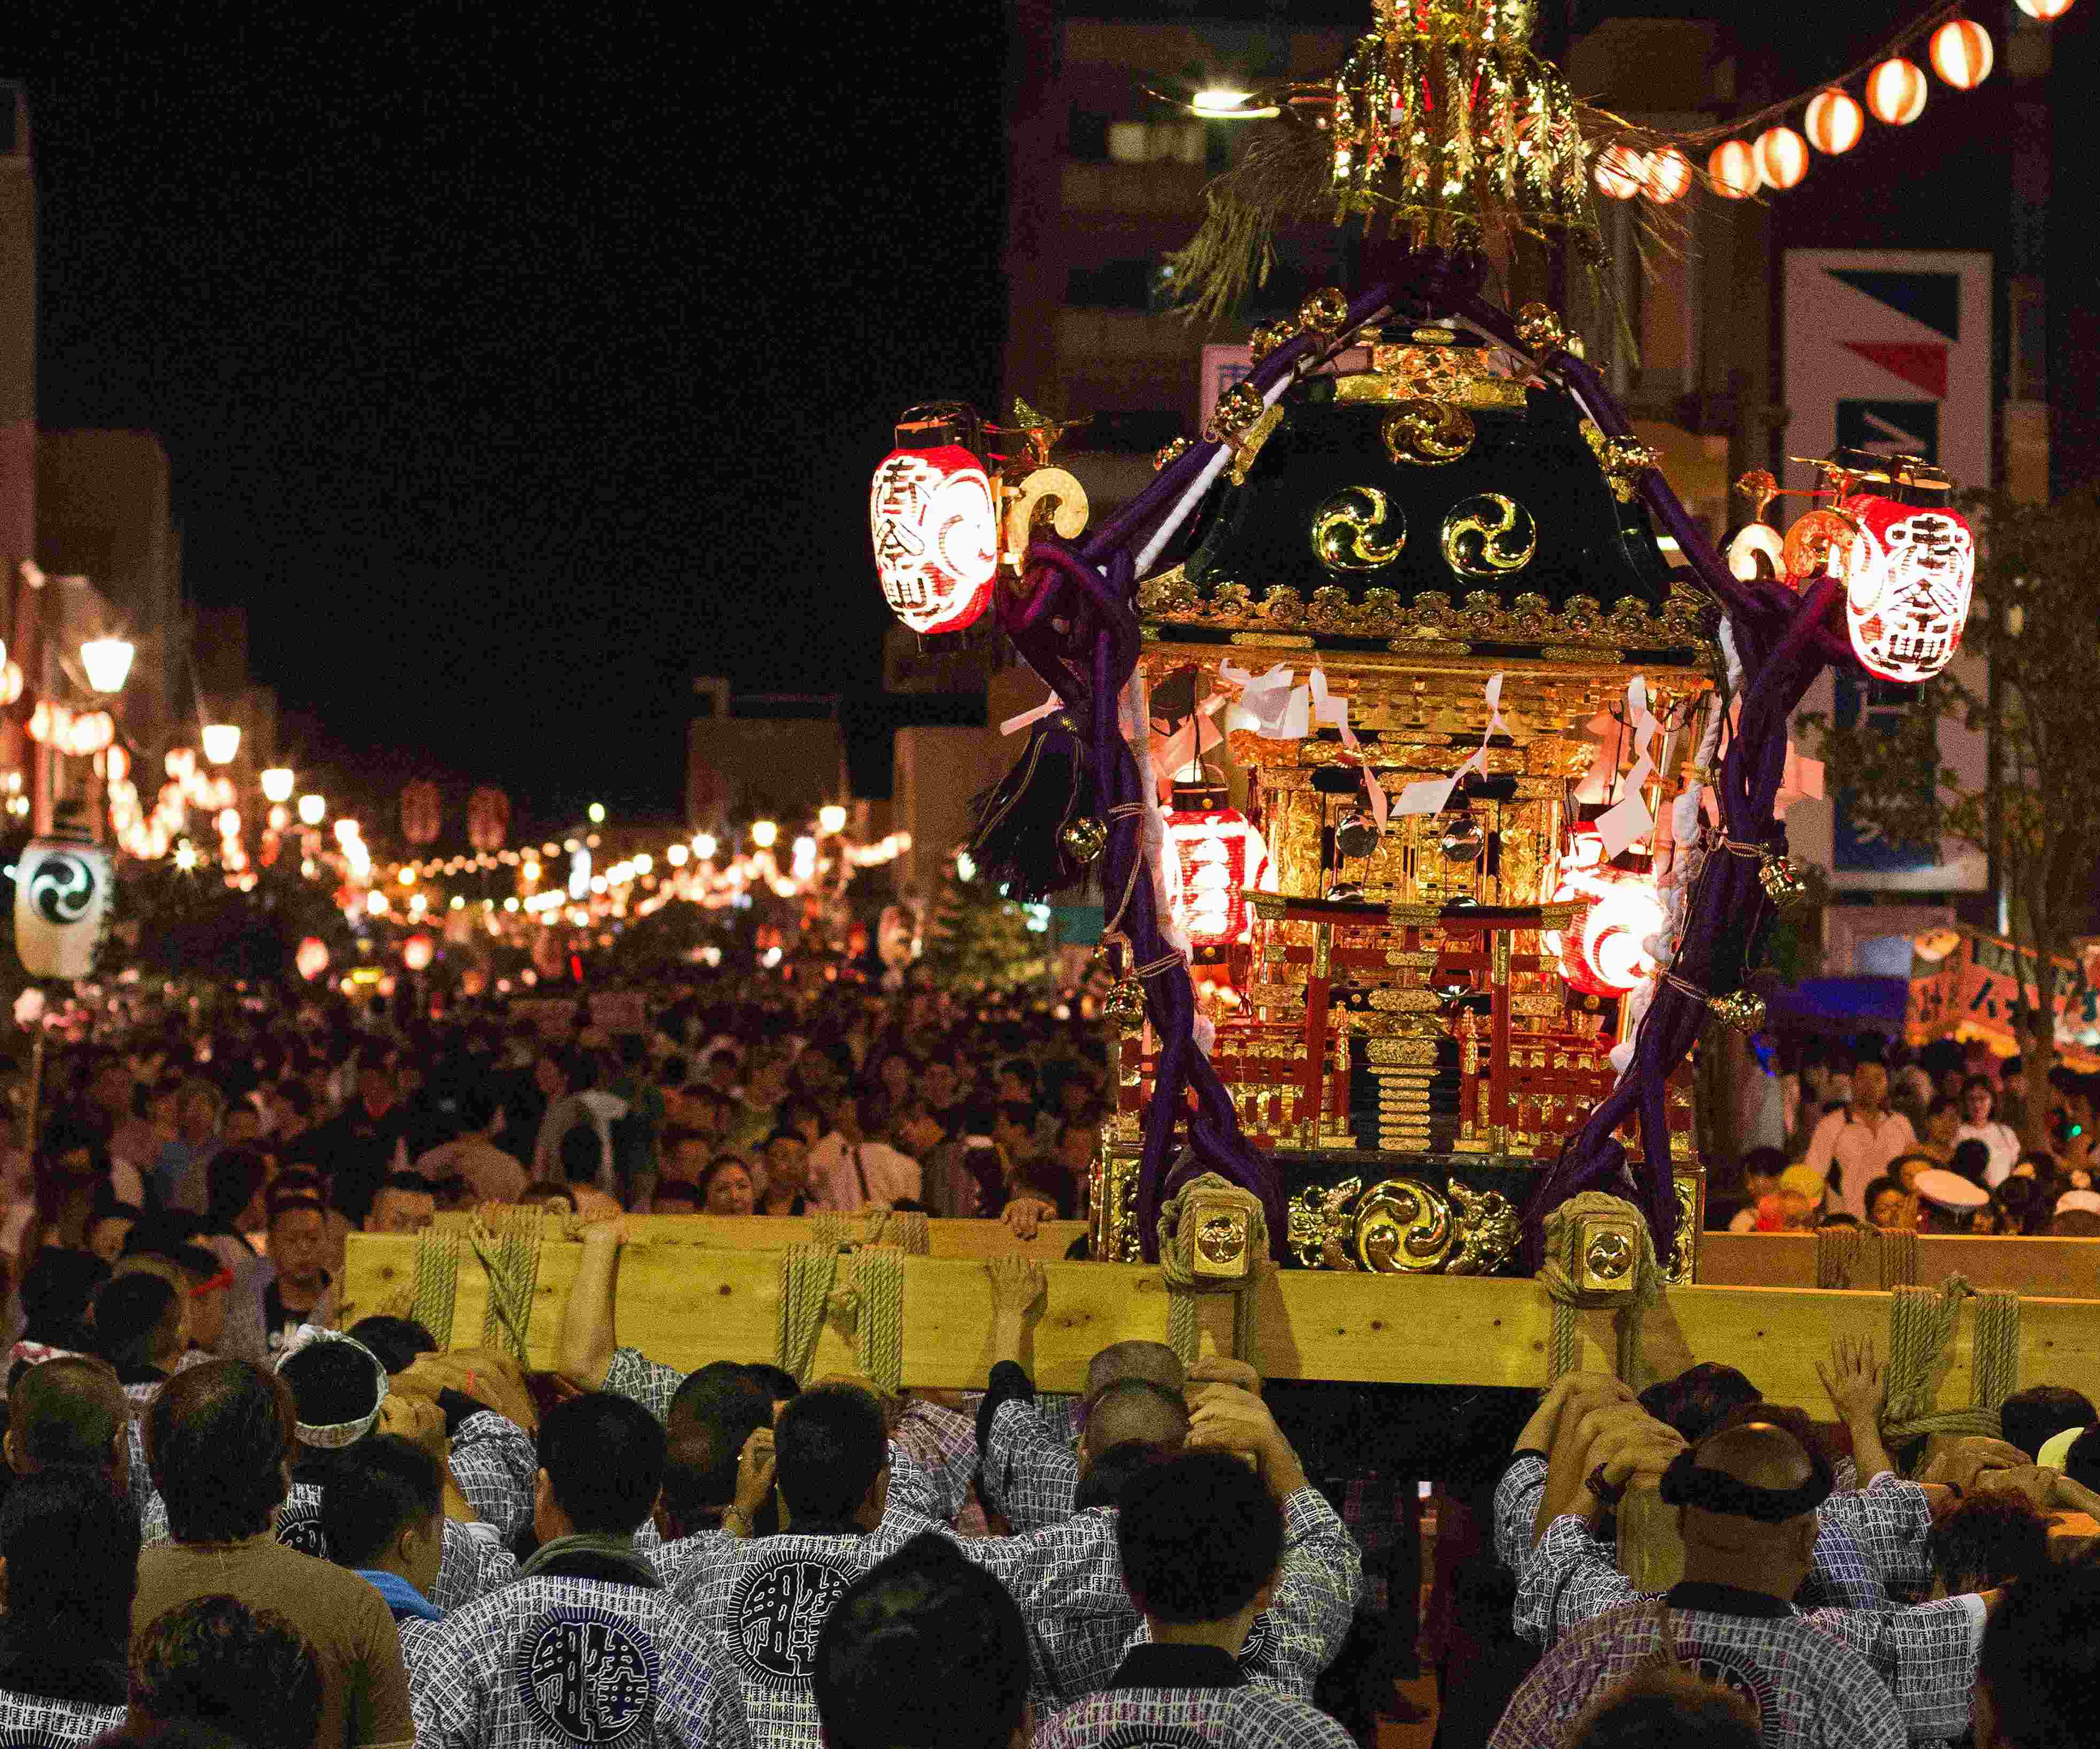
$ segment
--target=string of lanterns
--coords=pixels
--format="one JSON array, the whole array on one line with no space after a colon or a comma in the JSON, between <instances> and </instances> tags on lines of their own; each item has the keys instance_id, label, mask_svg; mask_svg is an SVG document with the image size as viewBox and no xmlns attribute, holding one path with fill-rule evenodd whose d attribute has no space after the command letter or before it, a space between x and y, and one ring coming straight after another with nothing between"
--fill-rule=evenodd
<instances>
[{"instance_id":1,"label":"string of lanterns","mask_svg":"<svg viewBox=\"0 0 2100 1749\"><path fill-rule=\"evenodd\" d=\"M1812 91L1768 107L1745 121L1771 122L1753 138L1730 137L1713 146L1705 160L1705 183L1715 195L1733 201L1748 198L1765 189L1784 192L1798 186L1810 172L1813 153L1835 157L1851 151L1864 137L1868 116L1887 127L1908 127L1923 116L1931 89L1926 72L1908 54L1922 37L1930 70L1951 91L1973 91L1988 77L1995 65L1995 46L1987 29L1959 14L1960 1L1938 6L1886 42L1870 61ZM1667 205L1685 196L1697 179L1689 158L1677 144L1648 152L1616 144L1599 154L1591 172L1595 188L1608 198ZM2023 13L2045 24L2062 16L2075 0L2016 0ZM1799 130L1780 119L1799 105L1803 108ZM1856 99L1846 87L1855 77L1862 79L1861 97Z\"/></svg>"}]
</instances>

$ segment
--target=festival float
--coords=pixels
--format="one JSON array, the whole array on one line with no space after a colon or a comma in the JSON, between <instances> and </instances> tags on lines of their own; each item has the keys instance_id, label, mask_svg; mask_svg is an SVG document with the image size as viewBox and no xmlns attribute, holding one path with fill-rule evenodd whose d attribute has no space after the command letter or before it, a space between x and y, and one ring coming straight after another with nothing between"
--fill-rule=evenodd
<instances>
[{"instance_id":1,"label":"festival float","mask_svg":"<svg viewBox=\"0 0 2100 1749\"><path fill-rule=\"evenodd\" d=\"M1093 528L1078 482L1049 462L1056 429L1022 405L1003 429L953 404L911 409L873 482L873 554L891 606L922 633L956 632L989 616L1052 691L1012 774L982 802L970 850L980 877L1026 898L1096 881L1122 1045L1118 1092L1091 1184L1094 1257L1157 1258L1162 1205L1204 1173L1247 1193L1277 1254L1313 1268L1480 1275L1538 1269L1552 1211L1585 1191L1622 1197L1639 1217L1585 1241L1592 1274L1689 1280L1704 1208L1689 1058L1710 1022L1754 1029L1763 1006L1749 986L1772 916L1803 890L1776 811L1792 710L1826 665L1916 683L1946 664L1965 621L1974 544L1935 470L1904 457L1832 457L1814 504L1785 532L1760 520L1775 497L1769 475L1746 480L1757 519L1721 551L1688 514L1553 308L1498 305L1484 289L1522 250L1551 248L1575 273L1602 260L1594 196L1630 177L1661 202L1686 192L1693 172L1681 149L1577 104L1557 70L1531 53L1533 0L1389 1L1332 80L1263 95L1273 133L1211 190L1209 219L1179 264L1198 311L1233 307L1274 223L1321 205L1361 229L1361 284L1313 294L1290 323L1255 331L1251 373L1220 398L1199 439L1170 445L1148 490Z\"/></svg>"}]
</instances>

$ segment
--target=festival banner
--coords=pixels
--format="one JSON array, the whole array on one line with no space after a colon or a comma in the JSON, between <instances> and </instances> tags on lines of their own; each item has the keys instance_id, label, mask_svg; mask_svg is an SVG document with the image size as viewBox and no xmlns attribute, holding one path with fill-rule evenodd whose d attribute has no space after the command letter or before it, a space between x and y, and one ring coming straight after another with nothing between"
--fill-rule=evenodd
<instances>
[{"instance_id":1,"label":"festival banner","mask_svg":"<svg viewBox=\"0 0 2100 1749\"><path fill-rule=\"evenodd\" d=\"M1998 937L1957 926L1957 943L1938 961L1914 961L1906 1018L1906 1038L1915 1046L1940 1038L1983 1039L2008 1054L2022 1048L2017 1025L2018 987L2024 982L2029 1002L2038 1005L2032 951ZM2100 1065L2100 995L2085 965L2056 956L2054 1001L2057 1051L2070 1066L2088 1073Z\"/></svg>"},{"instance_id":2,"label":"festival banner","mask_svg":"<svg viewBox=\"0 0 2100 1749\"><path fill-rule=\"evenodd\" d=\"M1789 457L1821 457L1839 447L1881 455L1913 455L1945 468L1963 488L1993 484L1992 257L1979 252L1791 250L1785 252L1785 453ZM1786 818L1793 855L1822 865L1838 889L1920 891L1982 891L1988 885L1988 861L1982 850L1960 842L1905 844L1886 839L1857 817L1842 790L1826 801L1799 803ZM1915 704L1913 691L1842 673L1823 676L1805 697L1802 710L1821 713L1841 725L1885 725ZM1941 722L1939 762L1960 772L1962 788L1983 787L1988 766L1988 736ZM1811 468L1790 461L1783 483L1803 491L1819 484ZM1957 671L1980 688L1983 676L1960 668L1970 659L1957 654Z\"/></svg>"}]
</instances>

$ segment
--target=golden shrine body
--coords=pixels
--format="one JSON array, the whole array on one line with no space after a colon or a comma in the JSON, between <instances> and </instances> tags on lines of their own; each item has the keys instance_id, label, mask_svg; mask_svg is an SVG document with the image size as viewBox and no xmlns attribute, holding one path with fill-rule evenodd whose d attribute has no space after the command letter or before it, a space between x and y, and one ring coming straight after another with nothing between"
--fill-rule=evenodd
<instances>
[{"instance_id":1,"label":"golden shrine body","mask_svg":"<svg viewBox=\"0 0 2100 1749\"><path fill-rule=\"evenodd\" d=\"M1627 690L1639 678L1658 725L1642 799L1662 828L1696 749L1714 662L1713 614L1672 568L1630 486L1646 453L1605 440L1565 399L1502 373L1487 351L1432 328L1381 338L1367 373L1306 381L1238 433L1221 499L1188 559L1140 585L1141 679L1153 694L1193 674L1193 700L1229 687L1219 671L1321 670L1329 696L1345 699L1354 745L1330 722L1279 738L1234 711L1207 760L1268 855L1267 891L1250 892L1244 938L1197 959L1200 1005L1216 1027L1211 1056L1250 1140L1273 1155L1290 1200L1289 1251L1308 1266L1485 1274L1513 1269L1518 1221L1533 1176L1617 1080L1608 1054L1629 1030L1630 1000L1571 987L1555 948L1584 908L1561 894L1577 833L1638 778ZM1137 1257L1133 1191L1157 1043L1149 1027L1122 1040L1118 1097L1097 1159L1092 1221L1096 1257ZM1684 1224L1667 1275L1688 1280L1704 1199L1687 1066L1670 1090L1670 1150ZM1396 802L1407 784L1450 775L1480 750L1479 771L1440 813L1394 814L1366 844L1365 772ZM1646 837L1616 860L1619 871L1646 872L1657 847ZM1500 675L1498 726L1486 692Z\"/></svg>"}]
</instances>

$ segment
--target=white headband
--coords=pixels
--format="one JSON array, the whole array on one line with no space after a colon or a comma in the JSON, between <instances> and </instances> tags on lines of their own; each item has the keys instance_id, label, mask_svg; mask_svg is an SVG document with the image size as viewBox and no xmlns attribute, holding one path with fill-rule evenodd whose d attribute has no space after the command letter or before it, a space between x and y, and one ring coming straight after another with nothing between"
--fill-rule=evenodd
<instances>
[{"instance_id":1,"label":"white headband","mask_svg":"<svg viewBox=\"0 0 2100 1749\"><path fill-rule=\"evenodd\" d=\"M389 1392L390 1380L383 1363L366 1345L338 1331L303 1325L297 1330L276 1362L275 1370L280 1375L289 1359L309 1348L324 1342L342 1343L363 1354L373 1365L377 1384L377 1396L371 1413L355 1420L328 1425L311 1425L302 1421L296 1424L296 1438L300 1443L320 1449L341 1449L355 1442L373 1430Z\"/></svg>"}]
</instances>

